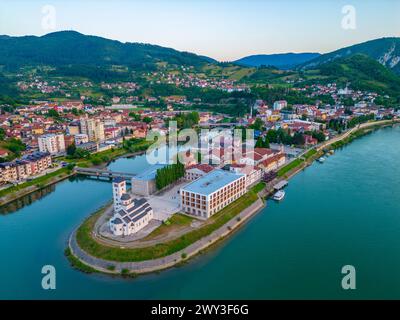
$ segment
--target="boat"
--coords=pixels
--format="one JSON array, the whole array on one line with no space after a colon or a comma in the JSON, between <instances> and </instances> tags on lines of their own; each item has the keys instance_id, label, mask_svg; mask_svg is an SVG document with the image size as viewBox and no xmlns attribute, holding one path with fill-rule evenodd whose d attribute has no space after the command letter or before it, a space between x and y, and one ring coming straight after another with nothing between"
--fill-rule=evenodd
<instances>
[{"instance_id":1,"label":"boat","mask_svg":"<svg viewBox=\"0 0 400 320\"><path fill-rule=\"evenodd\" d=\"M281 190L277 192L273 195L273 200L279 201L283 200L283 199L285 196L285 191Z\"/></svg>"},{"instance_id":2,"label":"boat","mask_svg":"<svg viewBox=\"0 0 400 320\"><path fill-rule=\"evenodd\" d=\"M319 158L317 161L320 163L324 163L326 159L323 157Z\"/></svg>"}]
</instances>

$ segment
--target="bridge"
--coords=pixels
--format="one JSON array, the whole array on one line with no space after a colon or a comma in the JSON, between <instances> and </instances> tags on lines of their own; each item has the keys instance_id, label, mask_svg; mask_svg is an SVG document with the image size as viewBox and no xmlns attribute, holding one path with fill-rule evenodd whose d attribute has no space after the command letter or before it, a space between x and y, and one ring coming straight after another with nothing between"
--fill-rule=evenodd
<instances>
[{"instance_id":1,"label":"bridge","mask_svg":"<svg viewBox=\"0 0 400 320\"><path fill-rule=\"evenodd\" d=\"M216 127L229 127L227 128L239 126L239 124L237 123L199 123L199 127L211 127L209 128Z\"/></svg>"},{"instance_id":2,"label":"bridge","mask_svg":"<svg viewBox=\"0 0 400 320\"><path fill-rule=\"evenodd\" d=\"M136 174L119 172L111 171L105 169L87 168L75 167L75 172L78 174L83 175L100 178L106 178L111 179L118 178L122 178L128 181L130 181L134 176L135 178Z\"/></svg>"}]
</instances>

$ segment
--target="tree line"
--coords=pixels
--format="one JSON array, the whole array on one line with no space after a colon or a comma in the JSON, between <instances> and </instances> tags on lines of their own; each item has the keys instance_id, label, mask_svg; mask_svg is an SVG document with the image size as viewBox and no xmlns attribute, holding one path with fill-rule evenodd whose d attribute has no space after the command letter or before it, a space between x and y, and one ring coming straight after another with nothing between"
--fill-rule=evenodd
<instances>
[{"instance_id":1,"label":"tree line","mask_svg":"<svg viewBox=\"0 0 400 320\"><path fill-rule=\"evenodd\" d=\"M158 190L160 190L178 180L184 176L185 174L185 169L183 164L179 162L176 164L168 165L163 168L157 170L156 177L156 186Z\"/></svg>"}]
</instances>

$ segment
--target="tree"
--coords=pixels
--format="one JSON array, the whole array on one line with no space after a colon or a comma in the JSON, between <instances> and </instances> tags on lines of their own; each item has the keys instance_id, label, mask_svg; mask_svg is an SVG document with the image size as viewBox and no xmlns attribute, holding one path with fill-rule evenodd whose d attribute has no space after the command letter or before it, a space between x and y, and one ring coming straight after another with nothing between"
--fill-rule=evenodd
<instances>
[{"instance_id":1,"label":"tree","mask_svg":"<svg viewBox=\"0 0 400 320\"><path fill-rule=\"evenodd\" d=\"M168 165L162 168L157 170L156 177L156 186L158 190L162 189L167 186L176 181L185 175L185 169L183 164L179 162L176 164Z\"/></svg>"},{"instance_id":2,"label":"tree","mask_svg":"<svg viewBox=\"0 0 400 320\"><path fill-rule=\"evenodd\" d=\"M73 158L79 159L86 158L90 157L90 152L87 150L81 148L77 148L73 156Z\"/></svg>"},{"instance_id":3,"label":"tree","mask_svg":"<svg viewBox=\"0 0 400 320\"><path fill-rule=\"evenodd\" d=\"M256 118L255 122L251 125L249 127L250 129L259 130L257 131L262 131L262 129L264 125L263 121L259 118Z\"/></svg>"},{"instance_id":4,"label":"tree","mask_svg":"<svg viewBox=\"0 0 400 320\"><path fill-rule=\"evenodd\" d=\"M130 112L129 115L130 118L131 116L134 120L135 121L141 121L141 117L140 114L134 112Z\"/></svg>"},{"instance_id":5,"label":"tree","mask_svg":"<svg viewBox=\"0 0 400 320\"><path fill-rule=\"evenodd\" d=\"M47 116L55 118L60 118L60 114L58 113L59 112L53 109L51 109L47 112Z\"/></svg>"},{"instance_id":6,"label":"tree","mask_svg":"<svg viewBox=\"0 0 400 320\"><path fill-rule=\"evenodd\" d=\"M304 145L305 141L304 135L302 133L298 132L296 132L293 137L293 144L298 145Z\"/></svg>"},{"instance_id":7,"label":"tree","mask_svg":"<svg viewBox=\"0 0 400 320\"><path fill-rule=\"evenodd\" d=\"M278 134L276 130L270 129L272 130L267 131L267 135L266 137L268 140L269 141L273 143L278 143Z\"/></svg>"},{"instance_id":8,"label":"tree","mask_svg":"<svg viewBox=\"0 0 400 320\"><path fill-rule=\"evenodd\" d=\"M256 148L270 148L270 145L268 139L266 138L259 137L255 145Z\"/></svg>"},{"instance_id":9,"label":"tree","mask_svg":"<svg viewBox=\"0 0 400 320\"><path fill-rule=\"evenodd\" d=\"M144 121L147 125L148 124L152 122L154 120L150 117L147 116L143 118L143 123Z\"/></svg>"},{"instance_id":10,"label":"tree","mask_svg":"<svg viewBox=\"0 0 400 320\"><path fill-rule=\"evenodd\" d=\"M6 134L4 129L2 128L0 128L0 141L4 141Z\"/></svg>"},{"instance_id":11,"label":"tree","mask_svg":"<svg viewBox=\"0 0 400 320\"><path fill-rule=\"evenodd\" d=\"M76 146L75 143L72 144L67 147L67 155L72 156L74 155L76 150Z\"/></svg>"}]
</instances>

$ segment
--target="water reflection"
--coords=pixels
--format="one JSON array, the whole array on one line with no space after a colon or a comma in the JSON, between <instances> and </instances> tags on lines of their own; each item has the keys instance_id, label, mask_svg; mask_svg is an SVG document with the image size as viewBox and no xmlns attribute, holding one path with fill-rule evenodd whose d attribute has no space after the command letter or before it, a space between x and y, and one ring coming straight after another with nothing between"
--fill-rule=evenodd
<instances>
[{"instance_id":1,"label":"water reflection","mask_svg":"<svg viewBox=\"0 0 400 320\"><path fill-rule=\"evenodd\" d=\"M55 183L52 185L48 186L36 191L29 194L13 201L0 207L0 214L8 214L12 213L32 204L32 203L45 197L55 191L56 187Z\"/></svg>"}]
</instances>

